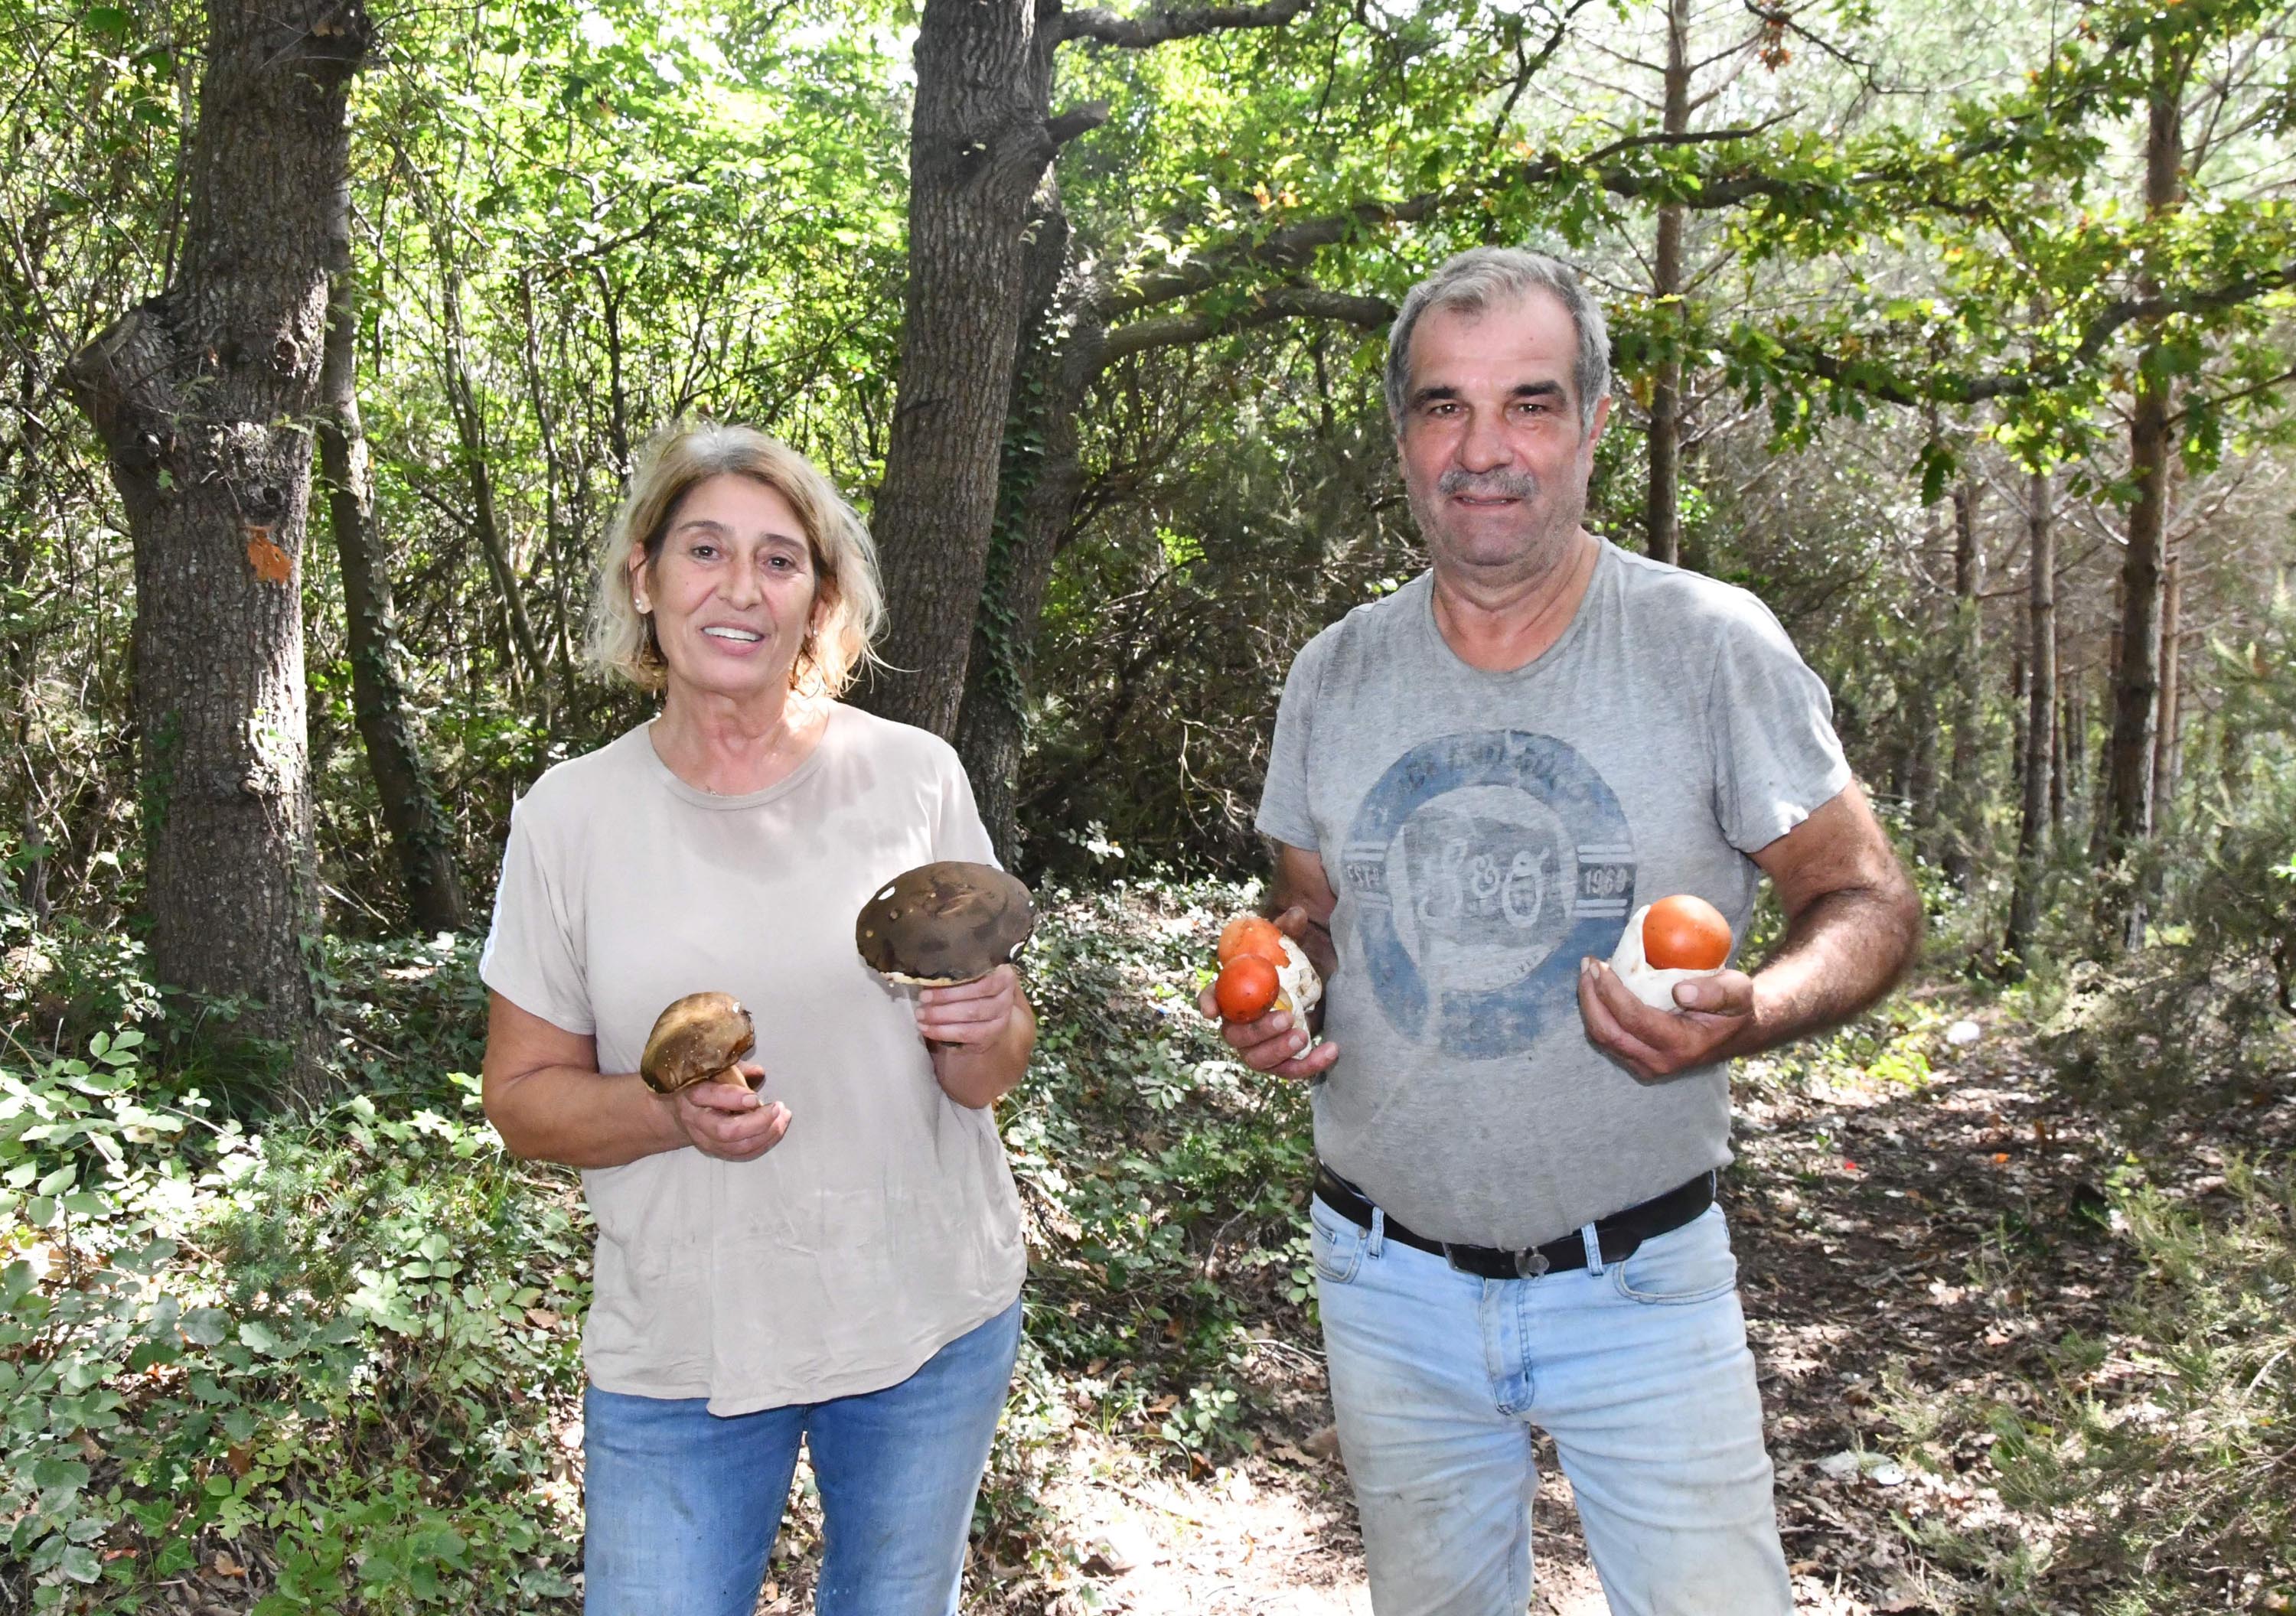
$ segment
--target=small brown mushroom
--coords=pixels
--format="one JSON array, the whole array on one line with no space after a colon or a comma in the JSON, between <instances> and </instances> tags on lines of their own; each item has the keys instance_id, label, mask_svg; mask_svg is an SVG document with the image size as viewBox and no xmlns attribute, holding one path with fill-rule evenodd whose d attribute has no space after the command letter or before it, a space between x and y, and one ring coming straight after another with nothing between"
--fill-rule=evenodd
<instances>
[{"instance_id":1,"label":"small brown mushroom","mask_svg":"<svg viewBox=\"0 0 2296 1616\"><path fill-rule=\"evenodd\" d=\"M639 1066L644 1083L660 1094L672 1094L700 1081L714 1081L749 1089L756 1086L737 1066L755 1048L754 1024L748 1010L729 994L713 992L691 994L674 1001L659 1016L648 1038Z\"/></svg>"},{"instance_id":2,"label":"small brown mushroom","mask_svg":"<svg viewBox=\"0 0 2296 1616\"><path fill-rule=\"evenodd\" d=\"M1033 928L1035 916L1029 888L1010 874L991 865L944 861L908 869L884 885L863 908L856 922L856 943L865 963L891 980L916 985L939 986L973 980L1017 957Z\"/></svg>"}]
</instances>

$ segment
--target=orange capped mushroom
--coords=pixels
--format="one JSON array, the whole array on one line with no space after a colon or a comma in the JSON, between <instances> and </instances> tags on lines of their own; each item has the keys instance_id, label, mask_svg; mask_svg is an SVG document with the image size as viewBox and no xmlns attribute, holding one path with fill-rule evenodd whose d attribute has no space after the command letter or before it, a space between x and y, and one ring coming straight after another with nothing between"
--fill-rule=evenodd
<instances>
[{"instance_id":1,"label":"orange capped mushroom","mask_svg":"<svg viewBox=\"0 0 2296 1616\"><path fill-rule=\"evenodd\" d=\"M1659 901L1645 912L1643 927L1644 955L1648 964L1656 968L1708 971L1718 968L1726 961L1732 943L1731 928L1720 910L1695 894L1679 894Z\"/></svg>"},{"instance_id":2,"label":"orange capped mushroom","mask_svg":"<svg viewBox=\"0 0 2296 1616\"><path fill-rule=\"evenodd\" d=\"M1224 967L1240 956L1256 956L1280 968L1285 962L1283 933L1271 920L1254 913L1235 917L1224 927L1218 948L1218 959Z\"/></svg>"},{"instance_id":3,"label":"orange capped mushroom","mask_svg":"<svg viewBox=\"0 0 2296 1616\"><path fill-rule=\"evenodd\" d=\"M1224 965L1215 983L1215 997L1223 1018L1232 1022L1250 1022L1267 1013L1278 999L1281 983L1276 967L1257 954L1239 954Z\"/></svg>"},{"instance_id":4,"label":"orange capped mushroom","mask_svg":"<svg viewBox=\"0 0 2296 1616\"><path fill-rule=\"evenodd\" d=\"M1693 894L1675 894L1634 911L1610 962L1622 983L1645 1005L1663 1011L1679 1010L1673 989L1680 982L1719 969L1727 962L1734 938L1727 920L1714 905Z\"/></svg>"},{"instance_id":5,"label":"orange capped mushroom","mask_svg":"<svg viewBox=\"0 0 2296 1616\"><path fill-rule=\"evenodd\" d=\"M1265 917L1250 914L1235 917L1223 929L1218 950L1221 969L1213 992L1224 1019L1250 1022L1273 1009L1303 1014L1321 1000L1321 980L1298 943Z\"/></svg>"}]
</instances>

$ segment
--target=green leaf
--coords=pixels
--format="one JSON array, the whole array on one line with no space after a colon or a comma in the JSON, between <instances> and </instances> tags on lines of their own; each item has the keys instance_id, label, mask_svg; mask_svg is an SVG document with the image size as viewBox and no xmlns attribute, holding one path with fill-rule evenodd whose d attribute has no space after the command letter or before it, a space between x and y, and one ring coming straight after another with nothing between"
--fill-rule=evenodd
<instances>
[{"instance_id":1,"label":"green leaf","mask_svg":"<svg viewBox=\"0 0 2296 1616\"><path fill-rule=\"evenodd\" d=\"M101 1563L94 1551L86 1546L75 1544L66 1547L58 1563L59 1568L68 1579L82 1584L94 1583L101 1575Z\"/></svg>"},{"instance_id":2,"label":"green leaf","mask_svg":"<svg viewBox=\"0 0 2296 1616\"><path fill-rule=\"evenodd\" d=\"M178 1326L186 1340L198 1346L213 1348L223 1341L230 1318L223 1310L209 1307L194 1310L184 1314Z\"/></svg>"},{"instance_id":3,"label":"green leaf","mask_svg":"<svg viewBox=\"0 0 2296 1616\"><path fill-rule=\"evenodd\" d=\"M65 1459L52 1455L40 1457L34 1463L32 1478L35 1486L43 1491L62 1489L76 1490L86 1485L90 1473L89 1467L80 1461Z\"/></svg>"}]
</instances>

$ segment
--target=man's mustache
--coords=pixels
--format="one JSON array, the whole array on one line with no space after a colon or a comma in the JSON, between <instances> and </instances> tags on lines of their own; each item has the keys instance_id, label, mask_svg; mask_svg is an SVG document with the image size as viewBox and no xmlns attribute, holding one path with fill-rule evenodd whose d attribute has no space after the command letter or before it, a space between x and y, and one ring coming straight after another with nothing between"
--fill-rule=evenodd
<instances>
[{"instance_id":1,"label":"man's mustache","mask_svg":"<svg viewBox=\"0 0 2296 1616\"><path fill-rule=\"evenodd\" d=\"M1443 473L1437 483L1437 492L1444 497L1509 498L1527 501L1536 497L1538 484L1532 474L1499 471L1474 475L1456 468Z\"/></svg>"}]
</instances>

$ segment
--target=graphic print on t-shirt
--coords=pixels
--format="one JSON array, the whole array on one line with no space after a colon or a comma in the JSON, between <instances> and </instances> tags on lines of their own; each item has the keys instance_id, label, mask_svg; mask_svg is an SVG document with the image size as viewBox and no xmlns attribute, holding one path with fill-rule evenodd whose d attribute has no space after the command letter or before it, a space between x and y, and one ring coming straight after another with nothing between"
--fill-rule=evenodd
<instances>
[{"instance_id":1,"label":"graphic print on t-shirt","mask_svg":"<svg viewBox=\"0 0 2296 1616\"><path fill-rule=\"evenodd\" d=\"M1522 1052L1540 1040L1556 1016L1576 1016L1576 975L1580 958L1611 954L1633 905L1636 861L1627 819L1608 783L1572 747L1553 736L1511 730L1455 733L1422 743L1395 761L1363 799L1341 855L1340 878L1357 906L1357 930L1377 1000L1390 1023L1405 1035L1465 1058L1493 1058Z\"/></svg>"}]
</instances>

